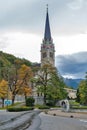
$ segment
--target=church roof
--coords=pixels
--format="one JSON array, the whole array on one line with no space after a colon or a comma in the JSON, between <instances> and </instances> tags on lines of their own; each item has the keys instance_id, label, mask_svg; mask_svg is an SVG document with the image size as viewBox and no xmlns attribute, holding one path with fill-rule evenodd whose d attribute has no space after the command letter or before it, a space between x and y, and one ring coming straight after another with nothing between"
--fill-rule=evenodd
<instances>
[{"instance_id":1,"label":"church roof","mask_svg":"<svg viewBox=\"0 0 87 130\"><path fill-rule=\"evenodd\" d=\"M46 20L45 27L44 40L51 40L51 34L50 27L49 20L48 7L47 8Z\"/></svg>"}]
</instances>

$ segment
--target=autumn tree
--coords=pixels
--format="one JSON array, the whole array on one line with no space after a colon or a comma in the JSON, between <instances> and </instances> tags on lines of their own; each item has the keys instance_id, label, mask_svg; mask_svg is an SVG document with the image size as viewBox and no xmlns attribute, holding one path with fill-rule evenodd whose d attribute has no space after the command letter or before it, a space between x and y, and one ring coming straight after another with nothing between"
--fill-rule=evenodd
<instances>
[{"instance_id":1,"label":"autumn tree","mask_svg":"<svg viewBox=\"0 0 87 130\"><path fill-rule=\"evenodd\" d=\"M8 82L4 80L1 80L0 83L0 97L2 100L2 107L4 107L4 100L9 97L7 97L8 95Z\"/></svg>"},{"instance_id":2,"label":"autumn tree","mask_svg":"<svg viewBox=\"0 0 87 130\"><path fill-rule=\"evenodd\" d=\"M21 64L20 60L16 60L13 66L7 67L3 67L2 70L2 79L6 79L4 80L8 81L9 89L11 91L12 97L12 104L14 104L15 96L20 93L20 94L24 94L25 96L25 98L30 95L32 91L30 87L29 88L30 84L29 83L32 76L33 75L32 72L31 68L25 65L21 65Z\"/></svg>"},{"instance_id":3,"label":"autumn tree","mask_svg":"<svg viewBox=\"0 0 87 130\"><path fill-rule=\"evenodd\" d=\"M25 65L22 65L18 72L20 74L18 75L19 79L18 83L19 91L18 89L19 93L20 93L20 92L25 95L25 99L28 97L26 96L30 96L32 92L32 90L30 86L30 81L33 75L31 68Z\"/></svg>"}]
</instances>

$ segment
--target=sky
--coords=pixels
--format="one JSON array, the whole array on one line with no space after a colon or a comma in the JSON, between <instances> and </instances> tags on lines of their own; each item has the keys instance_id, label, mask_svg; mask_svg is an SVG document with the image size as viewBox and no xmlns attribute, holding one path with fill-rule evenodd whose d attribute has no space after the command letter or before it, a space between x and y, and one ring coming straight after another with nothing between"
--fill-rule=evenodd
<instances>
[{"instance_id":1,"label":"sky","mask_svg":"<svg viewBox=\"0 0 87 130\"><path fill-rule=\"evenodd\" d=\"M46 14L46 4L50 5L49 6L49 15L51 32L54 44L55 44L55 48L56 52L55 51L56 60L56 64L59 68L59 70L63 76L76 78L77 77L83 77L83 72L78 70L79 72L73 74L71 70L66 72L65 69L68 64L69 66L69 62L66 62L67 65L64 65L64 61L68 58L66 57L72 57L76 55L77 57L74 61L74 62L78 64L78 62L83 61L82 59L87 60L85 59L87 52L87 45L86 47L87 41L87 0L4 0L0 0L0 50L14 55L18 57L25 58L33 62L40 62L40 49L42 41L44 37L45 24ZM83 55L85 54L85 56L80 59L79 57ZM64 69L60 67L60 63L64 68ZM84 71L86 72L86 66ZM73 57L72 60L73 61Z\"/></svg>"},{"instance_id":2,"label":"sky","mask_svg":"<svg viewBox=\"0 0 87 130\"><path fill-rule=\"evenodd\" d=\"M58 55L56 58L56 64L58 71L59 69L60 74L62 74L64 78L69 78L78 79L76 78L80 79L84 79L87 71L87 52L80 52L76 53L68 55Z\"/></svg>"}]
</instances>

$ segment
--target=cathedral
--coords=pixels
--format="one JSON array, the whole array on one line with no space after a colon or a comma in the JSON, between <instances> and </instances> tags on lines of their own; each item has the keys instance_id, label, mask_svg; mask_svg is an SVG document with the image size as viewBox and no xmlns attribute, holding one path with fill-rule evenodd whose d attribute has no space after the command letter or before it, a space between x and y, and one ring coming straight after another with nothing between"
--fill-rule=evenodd
<instances>
[{"instance_id":1,"label":"cathedral","mask_svg":"<svg viewBox=\"0 0 87 130\"><path fill-rule=\"evenodd\" d=\"M55 67L55 49L52 37L51 36L50 24L49 19L48 7L47 6L46 16L45 29L44 33L44 37L42 41L41 48L41 66L42 68L45 64L49 64L53 67ZM34 92L33 90L34 94L33 92L34 95L33 95L35 99L35 104L43 104L43 94L39 94L39 92L37 95L37 89L34 88ZM66 88L65 90L67 91L69 97L73 99L76 98L76 90ZM39 71L38 72L39 74Z\"/></svg>"},{"instance_id":2,"label":"cathedral","mask_svg":"<svg viewBox=\"0 0 87 130\"><path fill-rule=\"evenodd\" d=\"M48 8L47 6L46 18L45 27L44 38L41 45L41 66L43 66L43 65L48 63L52 65L54 68L55 64L55 50L52 37L51 38L51 33L49 19Z\"/></svg>"},{"instance_id":3,"label":"cathedral","mask_svg":"<svg viewBox=\"0 0 87 130\"><path fill-rule=\"evenodd\" d=\"M53 67L55 67L55 50L52 37L51 36L50 24L49 19L48 6L46 12L46 17L45 28L44 37L42 41L41 48L41 65L39 66L43 67L45 64L49 64ZM33 95L35 99L35 104L43 104L43 95L39 93L37 95L37 90L34 86L33 93ZM41 73L39 71L36 73Z\"/></svg>"}]
</instances>

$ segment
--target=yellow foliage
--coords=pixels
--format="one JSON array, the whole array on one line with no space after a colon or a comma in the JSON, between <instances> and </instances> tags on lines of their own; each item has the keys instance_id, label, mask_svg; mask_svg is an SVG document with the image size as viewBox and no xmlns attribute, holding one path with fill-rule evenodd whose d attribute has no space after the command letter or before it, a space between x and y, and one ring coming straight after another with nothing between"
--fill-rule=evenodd
<instances>
[{"instance_id":1,"label":"yellow foliage","mask_svg":"<svg viewBox=\"0 0 87 130\"><path fill-rule=\"evenodd\" d=\"M22 65L20 69L19 70L19 79L22 79L26 77L28 80L32 77L32 72L31 68L25 65Z\"/></svg>"},{"instance_id":2,"label":"yellow foliage","mask_svg":"<svg viewBox=\"0 0 87 130\"><path fill-rule=\"evenodd\" d=\"M7 96L8 88L8 82L4 80L1 80L0 83L0 96L1 98L5 98Z\"/></svg>"},{"instance_id":3,"label":"yellow foliage","mask_svg":"<svg viewBox=\"0 0 87 130\"><path fill-rule=\"evenodd\" d=\"M24 94L22 95L30 96L32 93L32 89L31 88L27 86L24 86L19 89L19 94Z\"/></svg>"},{"instance_id":4,"label":"yellow foliage","mask_svg":"<svg viewBox=\"0 0 87 130\"><path fill-rule=\"evenodd\" d=\"M32 89L28 87L24 87L24 92L26 96L30 96L32 92Z\"/></svg>"}]
</instances>

